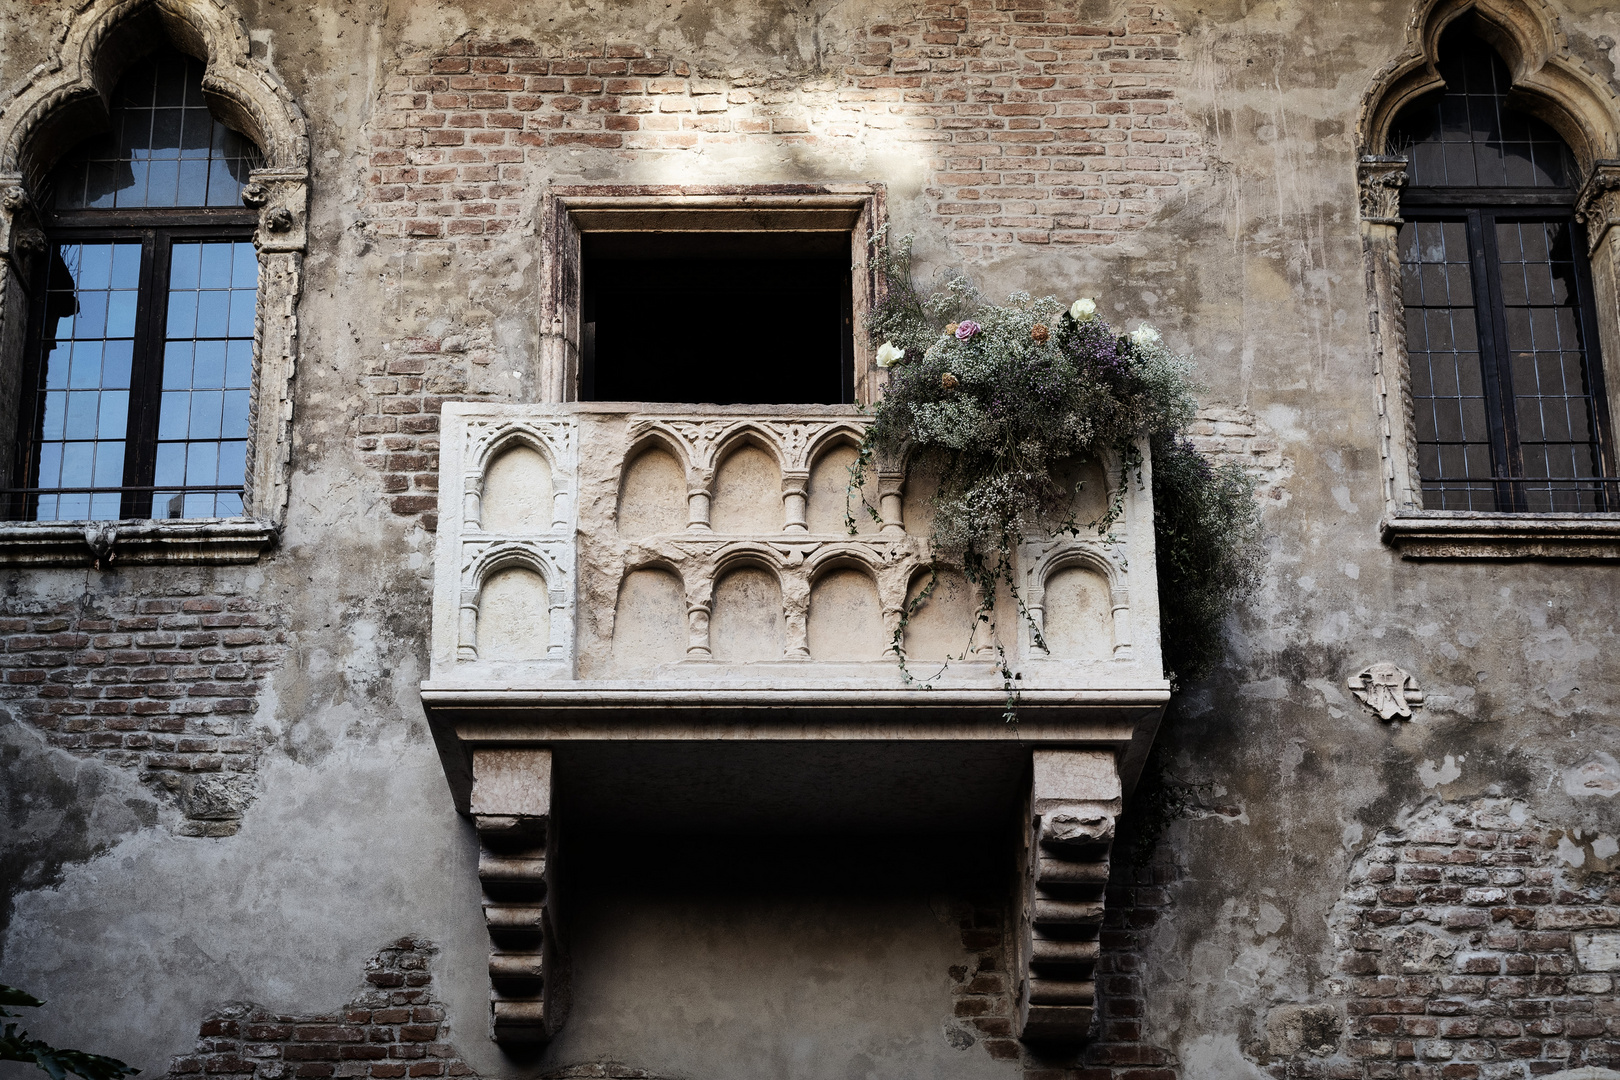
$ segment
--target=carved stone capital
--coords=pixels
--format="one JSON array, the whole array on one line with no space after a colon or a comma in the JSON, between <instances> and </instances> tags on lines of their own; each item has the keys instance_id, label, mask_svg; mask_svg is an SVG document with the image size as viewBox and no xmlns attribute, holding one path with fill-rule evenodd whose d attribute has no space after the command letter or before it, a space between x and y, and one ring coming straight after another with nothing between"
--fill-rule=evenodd
<instances>
[{"instance_id":1,"label":"carved stone capital","mask_svg":"<svg viewBox=\"0 0 1620 1080\"><path fill-rule=\"evenodd\" d=\"M1599 160L1594 166L1577 197L1575 218L1586 225L1590 251L1595 251L1611 227L1620 223L1620 160Z\"/></svg>"},{"instance_id":2,"label":"carved stone capital","mask_svg":"<svg viewBox=\"0 0 1620 1080\"><path fill-rule=\"evenodd\" d=\"M0 258L10 258L43 249L43 243L38 231L32 201L23 185L21 176L0 174Z\"/></svg>"},{"instance_id":3,"label":"carved stone capital","mask_svg":"<svg viewBox=\"0 0 1620 1080\"><path fill-rule=\"evenodd\" d=\"M1400 189L1408 182L1407 159L1401 156L1381 156L1367 155L1360 158L1357 164L1360 218L1364 222L1373 224L1400 225Z\"/></svg>"},{"instance_id":4,"label":"carved stone capital","mask_svg":"<svg viewBox=\"0 0 1620 1080\"><path fill-rule=\"evenodd\" d=\"M271 169L253 169L249 183L242 190L243 205L259 210L259 218L254 240L260 250L268 252L303 252L307 245L308 176L304 169Z\"/></svg>"}]
</instances>

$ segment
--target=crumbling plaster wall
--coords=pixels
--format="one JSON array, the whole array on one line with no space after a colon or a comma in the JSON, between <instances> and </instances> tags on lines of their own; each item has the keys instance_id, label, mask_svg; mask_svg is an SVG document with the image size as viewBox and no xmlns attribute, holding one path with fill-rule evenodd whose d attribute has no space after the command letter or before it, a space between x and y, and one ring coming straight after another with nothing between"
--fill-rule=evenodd
<instances>
[{"instance_id":1,"label":"crumbling plaster wall","mask_svg":"<svg viewBox=\"0 0 1620 1080\"><path fill-rule=\"evenodd\" d=\"M15 707L3 726L7 919L0 971L56 1005L34 1028L162 1070L169 1055L191 1050L198 1020L229 999L295 1014L331 1013L350 1000L355 974L381 943L415 933L439 946L439 993L457 1049L479 1073L514 1072L484 1040L484 954L471 831L453 816L414 693L426 652L437 403L447 397L533 398L539 391L535 214L541 183L727 183L884 181L896 232L915 232L925 268L966 267L992 296L1014 288L1098 297L1110 319L1151 321L1205 361L1207 432L1267 471L1269 574L1241 619L1230 664L1182 696L1161 736L1171 777L1196 788L1200 810L1165 839L1179 870L1142 961L1145 1037L1183 1077L1249 1077L1312 1054L1279 1036L1291 1006L1350 1022L1337 945L1356 860L1429 800L1520 799L1548 843L1580 838L1561 873L1611 872L1620 798L1565 784L1567 771L1620 742L1614 656L1620 572L1601 564L1403 563L1377 540L1381 470L1353 172L1355 107L1376 71L1405 46L1402 2L1158 4L1145 13L1176 43L1153 77L1187 119L1196 163L1097 243L1041 243L1036 225L961 225L960 188L929 163L941 140L922 101L846 131L782 128L728 141L710 130L683 146L538 144L477 233L390 231L373 156L398 114L396 80L476 42L517 43L531 59L623 43L715 82L742 115L732 92L837 102L840 63L924 14L922 4L703 2L610 5L246 3L240 7L259 56L283 78L311 120L314 172L288 526L279 549L256 567L212 571L213 595L252 595L285 634L243 733L254 738L251 798L234 837L190 838L172 794L106 754L56 745ZM195 570L7 571L5 596L20 602L187 594ZM43 59L68 6L7 0L0 7L0 84L9 85ZM1382 724L1347 695L1345 677L1379 659L1416 673L1430 698L1412 723ZM1620 17L1600 0L1554 2L1577 57L1613 81ZM727 926L689 910L640 912L642 940L696 950ZM978 8L998 15L1049 7L1101 26L1125 25L1133 4L1057 1ZM685 1013L657 1015L681 1041L728 999L698 986ZM719 1075L746 1075L744 1051L711 1044L674 1059ZM910 959L946 957L932 912L913 912ZM951 1067L968 1076L1014 1069L972 1045ZM845 1047L822 1065L899 1076L892 1058L860 1063ZM601 987L630 1016L634 987ZM694 311L688 334L727 314ZM838 1007L804 1018L837 1023Z\"/></svg>"}]
</instances>

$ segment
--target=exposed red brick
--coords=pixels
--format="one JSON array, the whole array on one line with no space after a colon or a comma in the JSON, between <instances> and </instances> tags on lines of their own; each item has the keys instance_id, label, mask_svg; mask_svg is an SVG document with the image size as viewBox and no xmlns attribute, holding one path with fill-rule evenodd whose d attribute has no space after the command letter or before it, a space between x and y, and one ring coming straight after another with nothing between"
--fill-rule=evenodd
<instances>
[{"instance_id":1,"label":"exposed red brick","mask_svg":"<svg viewBox=\"0 0 1620 1080\"><path fill-rule=\"evenodd\" d=\"M260 746L243 719L254 711L260 687L284 651L278 616L264 610L258 597L196 594L163 598L99 597L93 607L79 602L6 601L0 625L13 631L0 640L0 664L28 664L6 669L0 696L62 748L141 770L155 781L170 773L243 772L252 769ZM221 635L217 628L250 622L260 628Z\"/></svg>"},{"instance_id":2,"label":"exposed red brick","mask_svg":"<svg viewBox=\"0 0 1620 1080\"><path fill-rule=\"evenodd\" d=\"M290 1016L272 1014L256 1006L234 1003L203 1019L196 1053L173 1058L169 1076L229 1075L258 1080L285 1080L288 1075L307 1078L366 1076L387 1080L407 1077L476 1076L444 1040L444 1012L432 999L429 963L436 949L424 940L406 937L381 950L367 965L366 990L346 1006L331 1013ZM410 1045L399 1045L399 1038L411 1040ZM403 990L408 981L416 988Z\"/></svg>"}]
</instances>

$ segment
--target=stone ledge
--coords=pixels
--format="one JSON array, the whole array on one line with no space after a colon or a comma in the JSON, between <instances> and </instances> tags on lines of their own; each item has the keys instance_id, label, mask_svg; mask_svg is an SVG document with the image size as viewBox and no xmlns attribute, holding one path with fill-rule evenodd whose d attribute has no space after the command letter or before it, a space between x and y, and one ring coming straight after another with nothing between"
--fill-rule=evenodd
<instances>
[{"instance_id":1,"label":"stone ledge","mask_svg":"<svg viewBox=\"0 0 1620 1080\"><path fill-rule=\"evenodd\" d=\"M0 522L0 566L81 566L179 564L208 565L244 564L256 561L278 538L278 529L267 523L245 518L176 520Z\"/></svg>"},{"instance_id":2,"label":"stone ledge","mask_svg":"<svg viewBox=\"0 0 1620 1080\"><path fill-rule=\"evenodd\" d=\"M1430 511L1396 515L1382 520L1380 528L1383 541L1394 546L1405 559L1561 559L1620 560L1620 514L1510 514L1462 511Z\"/></svg>"},{"instance_id":3,"label":"stone ledge","mask_svg":"<svg viewBox=\"0 0 1620 1080\"><path fill-rule=\"evenodd\" d=\"M1111 748L1120 757L1120 770L1127 792L1134 787L1171 693L1167 682L1150 687L1021 691L1016 724L1005 721L1006 693L1001 689L938 689L831 686L728 688L675 688L595 683L567 683L548 688L480 688L436 682L422 683L421 699L458 810L469 813L473 748L623 746L648 751L661 747L706 745L712 753L722 746L755 746L762 757L801 763L805 748L843 744L873 748L942 746L973 758L998 745Z\"/></svg>"}]
</instances>

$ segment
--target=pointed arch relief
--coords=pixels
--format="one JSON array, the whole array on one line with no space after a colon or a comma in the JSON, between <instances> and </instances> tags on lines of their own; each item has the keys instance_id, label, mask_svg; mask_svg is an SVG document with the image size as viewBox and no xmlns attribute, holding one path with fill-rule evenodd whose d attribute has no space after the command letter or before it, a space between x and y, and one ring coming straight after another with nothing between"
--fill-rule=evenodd
<instances>
[{"instance_id":1,"label":"pointed arch relief","mask_svg":"<svg viewBox=\"0 0 1620 1080\"><path fill-rule=\"evenodd\" d=\"M1045 648L1031 639L1032 653L1058 660L1099 661L1128 658L1130 652L1129 599L1123 571L1110 549L1093 541L1073 541L1056 546L1032 565L1025 589L1030 616L1040 628Z\"/></svg>"},{"instance_id":2,"label":"pointed arch relief","mask_svg":"<svg viewBox=\"0 0 1620 1080\"><path fill-rule=\"evenodd\" d=\"M627 569L620 582L614 614L614 630L610 650L611 668L615 677L646 675L664 664L678 662L687 654L689 618L685 586L678 572L668 565L646 564Z\"/></svg>"},{"instance_id":3,"label":"pointed arch relief","mask_svg":"<svg viewBox=\"0 0 1620 1080\"><path fill-rule=\"evenodd\" d=\"M717 449L711 508L711 527L716 533L757 534L782 532L784 525L783 498L783 471L777 447L750 428L745 428Z\"/></svg>"},{"instance_id":4,"label":"pointed arch relief","mask_svg":"<svg viewBox=\"0 0 1620 1080\"><path fill-rule=\"evenodd\" d=\"M551 617L548 584L544 576L531 562L509 561L494 568L483 580L478 594L477 655L482 660L511 661L545 660L550 650Z\"/></svg>"},{"instance_id":5,"label":"pointed arch relief","mask_svg":"<svg viewBox=\"0 0 1620 1080\"><path fill-rule=\"evenodd\" d=\"M882 660L889 644L877 579L866 560L853 557L845 557L829 561L812 579L809 595L807 641L810 658L819 661L844 662Z\"/></svg>"},{"instance_id":6,"label":"pointed arch relief","mask_svg":"<svg viewBox=\"0 0 1620 1080\"><path fill-rule=\"evenodd\" d=\"M484 531L493 533L528 534L550 531L557 517L557 488L553 460L544 447L529 439L515 437L503 441L490 458L483 476L480 526Z\"/></svg>"},{"instance_id":7,"label":"pointed arch relief","mask_svg":"<svg viewBox=\"0 0 1620 1080\"><path fill-rule=\"evenodd\" d=\"M775 661L784 658L787 642L787 631L783 583L778 571L758 558L740 557L729 560L720 567L715 578L710 621L710 650L715 661L731 663Z\"/></svg>"},{"instance_id":8,"label":"pointed arch relief","mask_svg":"<svg viewBox=\"0 0 1620 1080\"><path fill-rule=\"evenodd\" d=\"M864 471L865 483L859 490L850 491L851 470L859 458L858 441L848 435L824 441L813 455L807 481L807 531L813 534L844 535L847 531L846 521L852 518L857 534L877 533L882 523L874 518L868 506L876 506L880 499L880 483L878 475L869 465Z\"/></svg>"},{"instance_id":9,"label":"pointed arch relief","mask_svg":"<svg viewBox=\"0 0 1620 1080\"><path fill-rule=\"evenodd\" d=\"M621 472L615 518L618 534L628 539L638 539L655 535L679 532L689 527L689 470L678 444L660 435L649 435L638 440L626 455Z\"/></svg>"}]
</instances>

